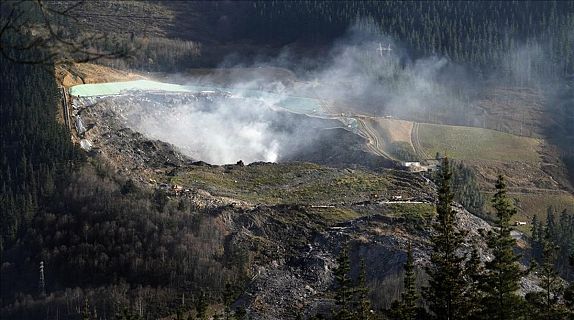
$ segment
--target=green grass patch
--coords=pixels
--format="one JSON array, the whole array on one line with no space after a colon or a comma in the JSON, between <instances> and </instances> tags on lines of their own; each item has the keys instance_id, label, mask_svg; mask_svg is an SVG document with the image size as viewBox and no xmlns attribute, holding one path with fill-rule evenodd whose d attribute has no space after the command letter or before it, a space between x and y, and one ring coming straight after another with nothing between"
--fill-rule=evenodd
<instances>
[{"instance_id":1,"label":"green grass patch","mask_svg":"<svg viewBox=\"0 0 574 320\"><path fill-rule=\"evenodd\" d=\"M429 124L420 124L419 131L419 136L420 142L425 153L430 155L434 155L438 152L441 154L445 154L454 159L471 160L523 161L531 162L535 163L539 161L539 155L537 151L539 144L539 139L522 137L489 129L470 127L452 126Z\"/></svg>"},{"instance_id":2,"label":"green grass patch","mask_svg":"<svg viewBox=\"0 0 574 320\"><path fill-rule=\"evenodd\" d=\"M376 173L357 170L352 171L322 167L316 164L304 163L291 163L289 164L260 164L242 167L237 166L229 167L193 167L171 178L171 183L182 185L186 187L198 187L217 195L232 197L251 202L270 204L290 203L307 204L328 204L363 200L373 193L383 193L391 184L386 176Z\"/></svg>"},{"instance_id":3,"label":"green grass patch","mask_svg":"<svg viewBox=\"0 0 574 320\"><path fill-rule=\"evenodd\" d=\"M360 214L350 209L342 208L311 208L310 213L317 216L320 220L324 222L328 225L335 225L335 224L351 220L359 217Z\"/></svg>"},{"instance_id":4,"label":"green grass patch","mask_svg":"<svg viewBox=\"0 0 574 320\"><path fill-rule=\"evenodd\" d=\"M546 221L547 211L548 207L553 206L558 213L566 209L570 212L574 212L574 196L565 192L561 193L551 193L539 194L535 193L527 194L509 194L510 198L514 199L515 206L517 207L517 213L511 220L513 224L517 221L522 221L527 222L527 226L516 226L515 229L530 234L532 215L537 215L539 220ZM485 203L485 211L494 214L494 210L491 205L490 200L491 195L489 194ZM559 222L557 216L557 222Z\"/></svg>"},{"instance_id":5,"label":"green grass patch","mask_svg":"<svg viewBox=\"0 0 574 320\"><path fill-rule=\"evenodd\" d=\"M414 203L405 203L403 204L393 204L389 205L389 212L395 216L402 217L410 221L417 222L426 221L430 221L436 213L435 205L428 203L424 203L420 204Z\"/></svg>"},{"instance_id":6,"label":"green grass patch","mask_svg":"<svg viewBox=\"0 0 574 320\"><path fill-rule=\"evenodd\" d=\"M530 234L532 216L537 215L539 220L546 221L548 207L553 206L556 210L559 213L565 209L570 212L574 212L574 196L566 193L562 193L560 194L533 194L511 195L515 200L516 205L518 208L518 214L514 217L513 221L523 221L527 222L527 226L517 226L516 229L526 233ZM559 223L559 214L556 217L556 222Z\"/></svg>"}]
</instances>

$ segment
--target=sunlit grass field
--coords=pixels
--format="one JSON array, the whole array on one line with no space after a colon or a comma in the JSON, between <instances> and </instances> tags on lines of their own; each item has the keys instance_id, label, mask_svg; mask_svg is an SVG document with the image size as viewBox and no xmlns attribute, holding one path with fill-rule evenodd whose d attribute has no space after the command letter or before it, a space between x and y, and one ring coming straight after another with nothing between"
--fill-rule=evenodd
<instances>
[{"instance_id":1,"label":"sunlit grass field","mask_svg":"<svg viewBox=\"0 0 574 320\"><path fill-rule=\"evenodd\" d=\"M538 139L523 137L488 129L479 128L428 124L420 124L419 135L419 139L425 153L434 156L437 152L455 159L468 160L522 161L530 162L534 163L539 161L539 156L537 150L540 143Z\"/></svg>"}]
</instances>

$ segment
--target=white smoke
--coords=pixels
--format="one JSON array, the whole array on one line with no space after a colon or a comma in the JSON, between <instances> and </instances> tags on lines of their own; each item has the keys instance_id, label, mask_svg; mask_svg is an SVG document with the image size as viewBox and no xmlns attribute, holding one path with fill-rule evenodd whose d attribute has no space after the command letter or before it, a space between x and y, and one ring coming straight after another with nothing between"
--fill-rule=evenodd
<instances>
[{"instance_id":1,"label":"white smoke","mask_svg":"<svg viewBox=\"0 0 574 320\"><path fill-rule=\"evenodd\" d=\"M371 38L352 29L348 36L336 43L320 69L298 73L308 81L298 81L252 77L245 81L240 77L227 81L226 85L238 97L213 99L171 104L144 112L140 108L128 116L128 123L133 129L153 138L172 143L190 157L215 164L234 163L241 160L247 163L258 161L274 162L279 161L314 143L319 130L336 127L347 128L346 124L325 120L310 121L303 116L282 112L278 104L293 97L309 97L320 103L344 102L347 114L365 113L365 108L361 109L360 105L371 104L377 113L390 112L399 113L421 108L440 92L434 83L436 75L447 63L445 59L433 58L420 60L401 67L402 51L391 39ZM292 61L288 52L283 52L273 60L246 66L255 71L264 70L269 65L288 65L297 70L298 61ZM213 82L209 76L198 78L183 78L179 75L178 82L188 84L203 84ZM328 110L313 110L309 116L339 115L341 110L332 108ZM245 98L256 92L269 92L273 94Z\"/></svg>"},{"instance_id":2,"label":"white smoke","mask_svg":"<svg viewBox=\"0 0 574 320\"><path fill-rule=\"evenodd\" d=\"M180 105L160 106L161 110L151 110L147 108L144 113L140 108L132 109L127 115L128 125L134 129L152 138L172 143L184 153L194 158L215 164L233 163L242 160L248 163L258 161L277 162L280 144L283 137L272 129L269 115L273 113L266 104L256 100L236 98L216 98L207 100L201 100Z\"/></svg>"},{"instance_id":3,"label":"white smoke","mask_svg":"<svg viewBox=\"0 0 574 320\"><path fill-rule=\"evenodd\" d=\"M232 163L242 160L248 163L258 161L277 162L316 142L317 131L334 126L332 121L326 120L324 125L314 121L304 121L305 117L277 111L277 103L294 96L310 97L330 106L323 112L335 116L341 113L375 115L380 116L387 114L404 119L433 122L433 114L441 113L455 124L459 121L471 121L465 108L471 90L477 86L463 67L452 63L447 57L433 56L412 61L403 49L392 39L367 33L351 28L348 34L334 45L328 54L321 59L320 67L310 71L300 69L300 62L292 59L288 50L271 59L247 65L235 66L241 68L248 67L257 76L246 78L235 76L225 80L225 86L231 88L243 98L216 99L208 104L197 102L168 106L160 113L139 114L130 121L134 129L151 137L171 143L193 158L216 164ZM298 74L299 78L290 77L286 80L270 77L258 71L276 65L287 66ZM180 75L176 80L181 83L192 84L220 83L215 87L222 87L221 80L209 77L187 78ZM515 64L511 66L513 73L525 78L530 77L529 69ZM275 94L246 98L252 94L252 90L269 91ZM525 55L519 51L514 55ZM347 127L340 122L339 127Z\"/></svg>"}]
</instances>

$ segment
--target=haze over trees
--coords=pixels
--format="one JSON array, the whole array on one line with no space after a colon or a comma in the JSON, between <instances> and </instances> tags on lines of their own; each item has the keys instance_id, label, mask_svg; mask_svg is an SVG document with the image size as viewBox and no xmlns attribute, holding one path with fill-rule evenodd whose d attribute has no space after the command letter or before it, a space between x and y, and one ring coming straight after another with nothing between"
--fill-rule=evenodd
<instances>
[{"instance_id":1,"label":"haze over trees","mask_svg":"<svg viewBox=\"0 0 574 320\"><path fill-rule=\"evenodd\" d=\"M574 72L574 51L570 31L574 26L572 17L574 8L572 3L557 1L544 3L536 1L505 1L484 3L451 1L441 2L391 2L367 1L353 2L261 1L253 5L258 18L251 21L250 30L263 30L257 38L266 40L281 39L323 39L327 37L336 37L346 30L358 17L368 17L364 21L373 21L381 27L375 31L403 42L418 55L425 56L436 54L449 57L458 63L471 65L485 71L502 68L504 73L511 73L512 63L533 63L533 67L521 81L529 81L528 76L541 73L545 74L558 73L566 75ZM521 56L509 57L504 56L514 48L519 48L523 42L533 49L550 48L545 53L554 66L545 65L545 61L529 61L538 58L526 50ZM277 28L260 28L265 25L277 25ZM373 27L369 23L364 27Z\"/></svg>"}]
</instances>

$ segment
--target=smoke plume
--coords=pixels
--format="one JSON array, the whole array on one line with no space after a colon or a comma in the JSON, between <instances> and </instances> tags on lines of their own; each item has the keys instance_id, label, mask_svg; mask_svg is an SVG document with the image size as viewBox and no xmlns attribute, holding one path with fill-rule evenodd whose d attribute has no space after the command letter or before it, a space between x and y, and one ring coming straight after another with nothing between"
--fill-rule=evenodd
<instances>
[{"instance_id":1,"label":"smoke plume","mask_svg":"<svg viewBox=\"0 0 574 320\"><path fill-rule=\"evenodd\" d=\"M315 143L318 132L339 127L355 134L348 120L358 114L379 116L388 115L404 119L428 122L439 121L452 124L477 125L467 106L482 88L465 67L452 63L448 57L434 56L413 60L403 48L393 39L362 31L353 26L346 36L336 42L314 70L302 70L299 61L293 59L288 49L275 57L248 64L236 65L231 70L250 70L249 77L239 73L228 77L211 75L196 77L174 76L171 80L190 85L211 85L208 89L230 91L231 97L212 96L191 101L166 104L159 110L136 111L128 115L129 125L148 136L171 143L193 158L216 164L233 163L239 160L247 162L262 161L274 162L289 158L298 151ZM530 80L534 75L524 57L541 58L540 48L531 46L508 54L508 65L512 76ZM316 106L304 110L284 110L281 106L297 104L298 97L311 98ZM274 68L269 66L286 66L296 73ZM222 62L228 68L228 62Z\"/></svg>"}]
</instances>

